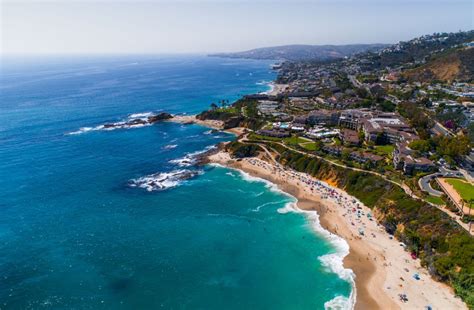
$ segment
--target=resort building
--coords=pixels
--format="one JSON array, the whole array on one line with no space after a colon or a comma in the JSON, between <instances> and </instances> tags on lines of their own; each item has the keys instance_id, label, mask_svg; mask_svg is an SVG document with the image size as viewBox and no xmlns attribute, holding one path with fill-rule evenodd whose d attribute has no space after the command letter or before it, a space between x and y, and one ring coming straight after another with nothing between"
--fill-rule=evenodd
<instances>
[{"instance_id":1,"label":"resort building","mask_svg":"<svg viewBox=\"0 0 474 310\"><path fill-rule=\"evenodd\" d=\"M279 138L283 138L290 137L291 135L289 131L285 130L276 130L278 129L266 130L265 129L257 131L257 134L264 136L274 137Z\"/></svg>"},{"instance_id":2,"label":"resort building","mask_svg":"<svg viewBox=\"0 0 474 310\"><path fill-rule=\"evenodd\" d=\"M413 152L408 146L408 142L401 142L397 143L396 147L393 152L393 159L394 167L398 170L403 170L404 173L410 175L416 172L426 172L435 170L436 168L435 164L432 161L425 157L414 157Z\"/></svg>"},{"instance_id":3,"label":"resort building","mask_svg":"<svg viewBox=\"0 0 474 310\"><path fill-rule=\"evenodd\" d=\"M401 117L394 113L385 113L383 114L379 114L375 117L362 120L362 129L365 135L365 140L377 143L385 143L394 144L400 141L410 141L418 138L417 137L413 130Z\"/></svg>"},{"instance_id":4,"label":"resort building","mask_svg":"<svg viewBox=\"0 0 474 310\"><path fill-rule=\"evenodd\" d=\"M342 111L338 121L338 126L345 128L356 130L360 130L361 121L372 116L372 112L368 110L364 109L354 109L352 110L346 110Z\"/></svg>"},{"instance_id":5,"label":"resort building","mask_svg":"<svg viewBox=\"0 0 474 310\"><path fill-rule=\"evenodd\" d=\"M348 129L342 129L340 132L339 137L344 144L350 146L356 146L360 144L360 141L358 132L354 130Z\"/></svg>"},{"instance_id":6,"label":"resort building","mask_svg":"<svg viewBox=\"0 0 474 310\"><path fill-rule=\"evenodd\" d=\"M308 124L313 125L329 125L333 126L338 124L340 114L338 111L324 110L317 110L308 114Z\"/></svg>"},{"instance_id":7,"label":"resort building","mask_svg":"<svg viewBox=\"0 0 474 310\"><path fill-rule=\"evenodd\" d=\"M369 153L367 152L351 152L350 156L350 160L351 159L360 163L375 165L380 162L384 160L384 158L378 155Z\"/></svg>"}]
</instances>

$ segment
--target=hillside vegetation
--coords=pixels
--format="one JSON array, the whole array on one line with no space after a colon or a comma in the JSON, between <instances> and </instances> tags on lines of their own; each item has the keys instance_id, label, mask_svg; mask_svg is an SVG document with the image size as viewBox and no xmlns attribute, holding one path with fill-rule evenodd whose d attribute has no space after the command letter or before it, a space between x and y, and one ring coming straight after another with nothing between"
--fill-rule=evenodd
<instances>
[{"instance_id":1,"label":"hillside vegetation","mask_svg":"<svg viewBox=\"0 0 474 310\"><path fill-rule=\"evenodd\" d=\"M451 82L456 80L461 81L472 81L472 77L474 76L474 48L467 48L463 49L457 49L449 51L450 52L440 54L427 61L427 63L417 68L409 70L405 73L406 78L410 81L430 82L436 80L446 82Z\"/></svg>"},{"instance_id":2,"label":"hillside vegetation","mask_svg":"<svg viewBox=\"0 0 474 310\"><path fill-rule=\"evenodd\" d=\"M407 245L409 250L417 255L421 260L422 265L426 267L432 276L453 286L456 293L463 298L470 308L474 309L474 243L468 233L446 214L436 208L422 201L411 198L399 187L377 176L332 165L323 160L298 153L287 149L277 144L269 143L268 146L280 153L278 160L283 164L288 166L297 171L308 173L318 179L326 181L346 191L351 195L356 197L372 210L379 223L384 226L388 233L393 234ZM238 145L233 144L233 149L241 149Z\"/></svg>"}]
</instances>

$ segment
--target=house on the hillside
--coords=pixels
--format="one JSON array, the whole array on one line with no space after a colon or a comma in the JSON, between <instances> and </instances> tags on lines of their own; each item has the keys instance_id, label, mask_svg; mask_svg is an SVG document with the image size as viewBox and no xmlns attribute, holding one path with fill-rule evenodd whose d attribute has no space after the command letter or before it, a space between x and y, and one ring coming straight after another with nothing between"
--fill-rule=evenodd
<instances>
[{"instance_id":1,"label":"house on the hillside","mask_svg":"<svg viewBox=\"0 0 474 310\"><path fill-rule=\"evenodd\" d=\"M411 175L416 172L427 172L436 170L436 165L432 161L425 157L413 157L413 150L410 149L407 142L400 142L396 144L396 147L393 152L393 159L394 167L398 170L402 170L406 174Z\"/></svg>"},{"instance_id":2,"label":"house on the hillside","mask_svg":"<svg viewBox=\"0 0 474 310\"><path fill-rule=\"evenodd\" d=\"M358 132L354 130L348 129L342 129L340 132L339 137L344 144L350 146L356 146L360 144L360 141Z\"/></svg>"}]
</instances>

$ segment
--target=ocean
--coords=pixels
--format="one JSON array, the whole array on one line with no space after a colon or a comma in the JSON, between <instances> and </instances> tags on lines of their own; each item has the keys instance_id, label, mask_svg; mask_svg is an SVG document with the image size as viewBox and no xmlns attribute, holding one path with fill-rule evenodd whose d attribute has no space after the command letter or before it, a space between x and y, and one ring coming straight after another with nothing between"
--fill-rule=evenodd
<instances>
[{"instance_id":1,"label":"ocean","mask_svg":"<svg viewBox=\"0 0 474 310\"><path fill-rule=\"evenodd\" d=\"M0 90L0 309L343 309L351 306L352 284L341 264L341 254L347 250L347 243L321 230L316 214L295 212L295 199L281 192L273 185L235 170L213 165L194 166L195 156L220 142L232 139L231 135L199 126L164 122L153 125L107 130L103 124L119 123L161 112L194 114L208 108L210 103L225 99L232 101L244 94L265 91L275 76L268 61L225 59L200 56L140 56L92 56L20 58L4 58L1 65Z\"/></svg>"}]
</instances>

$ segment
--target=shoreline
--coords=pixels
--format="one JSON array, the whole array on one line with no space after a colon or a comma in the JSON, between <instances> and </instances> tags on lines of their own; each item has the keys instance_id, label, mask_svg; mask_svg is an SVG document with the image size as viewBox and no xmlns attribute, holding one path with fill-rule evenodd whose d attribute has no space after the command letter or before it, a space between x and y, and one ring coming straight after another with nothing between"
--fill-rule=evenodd
<instances>
[{"instance_id":1,"label":"shoreline","mask_svg":"<svg viewBox=\"0 0 474 310\"><path fill-rule=\"evenodd\" d=\"M278 84L273 81L267 84L270 88L270 89L259 93L261 94L265 94L269 96L277 96L283 93L288 86L287 84Z\"/></svg>"},{"instance_id":2,"label":"shoreline","mask_svg":"<svg viewBox=\"0 0 474 310\"><path fill-rule=\"evenodd\" d=\"M286 203L288 204L276 211L282 214L291 212L303 214L311 225L314 233L322 235L325 240L330 243L335 250L335 253L329 253L318 257L322 264L331 272L336 274L344 281L350 282L351 286L351 292L349 298L339 295L330 300L325 302L325 307L329 305L344 309L349 305L354 309L356 300L357 292L354 273L351 269L344 268L342 261L349 253L349 245L345 239L325 229L321 223L321 219L319 213L315 210L308 208L300 207L312 202L304 200L302 201L296 197L289 191L282 190L277 184L267 179L232 165L226 165L213 161L209 161L210 165L221 167L234 170L241 174L246 178L256 179L260 182L266 183L279 193L292 198L296 201ZM331 263L335 256L337 260L341 259L341 262ZM216 155L219 156L219 151L209 155L211 157Z\"/></svg>"},{"instance_id":3,"label":"shoreline","mask_svg":"<svg viewBox=\"0 0 474 310\"><path fill-rule=\"evenodd\" d=\"M173 115L173 117L169 119L165 120L165 121L178 123L186 125L187 124L195 124L210 128L215 130L224 131L238 136L244 133L245 129L246 128L238 127L227 129L224 128L224 122L219 120L201 120L195 117L197 115Z\"/></svg>"},{"instance_id":4,"label":"shoreline","mask_svg":"<svg viewBox=\"0 0 474 310\"><path fill-rule=\"evenodd\" d=\"M297 208L304 212L315 212L319 218L320 226L327 232L345 240L349 247L349 252L343 259L343 268L351 269L355 275L354 302L354 309L397 309L410 308L423 309L428 305L436 309L468 309L460 298L455 297L450 287L431 278L426 270L420 265L419 260L413 260L395 239L391 239L382 227L366 216L372 211L361 204L358 200L341 190L306 175L276 165L259 158L246 158L239 161L231 159L228 153L221 151L208 157L211 163L215 163L245 172L252 176L271 182L281 190L297 199ZM324 190L315 191L307 184L304 178L309 178L319 183ZM357 218L352 212L355 205L364 212L364 216ZM404 303L399 299L399 294L407 294L408 302ZM420 275L421 279L416 281L412 276L416 273ZM364 231L364 237L359 234L362 226Z\"/></svg>"}]
</instances>

